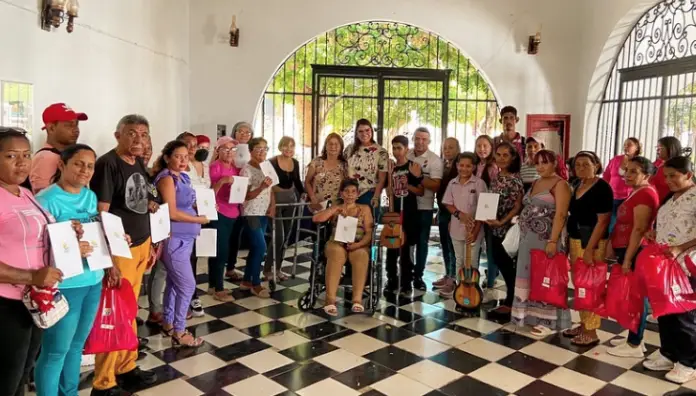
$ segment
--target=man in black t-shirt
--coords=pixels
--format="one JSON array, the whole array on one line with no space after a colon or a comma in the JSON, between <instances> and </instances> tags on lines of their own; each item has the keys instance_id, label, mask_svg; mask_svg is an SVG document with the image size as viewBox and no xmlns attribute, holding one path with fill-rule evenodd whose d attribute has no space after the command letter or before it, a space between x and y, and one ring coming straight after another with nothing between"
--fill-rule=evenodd
<instances>
[{"instance_id":1,"label":"man in black t-shirt","mask_svg":"<svg viewBox=\"0 0 696 396\"><path fill-rule=\"evenodd\" d=\"M149 263L151 247L149 213L157 210L158 206L154 201L157 192L149 181L147 169L142 159L146 143L149 136L149 123L145 117L133 114L124 117L119 121L115 134L118 146L97 160L91 186L98 199L98 210L109 212L121 218L126 232L131 238L131 250L132 259L114 257L114 267L107 271L107 276L113 281L119 274L131 283L135 297L139 296L143 275ZM97 354L95 361L95 371L92 396L121 394L119 385L127 389L140 387L153 384L157 379L155 373L141 370L136 365L138 350Z\"/></svg>"},{"instance_id":2,"label":"man in black t-shirt","mask_svg":"<svg viewBox=\"0 0 696 396\"><path fill-rule=\"evenodd\" d=\"M396 161L390 164L393 190L389 192L389 199L393 204L394 211L402 212L402 229L406 240L400 249L387 249L386 267L388 280L386 290L395 291L400 287L402 293L408 294L412 293L413 269L413 263L409 248L416 245L418 241L418 217L413 215L418 210L418 206L416 197L424 195L424 189L422 185L423 175L420 165L407 159L409 138L400 135L392 138L392 153ZM400 259L401 277L401 285L399 285L397 275L397 259Z\"/></svg>"}]
</instances>

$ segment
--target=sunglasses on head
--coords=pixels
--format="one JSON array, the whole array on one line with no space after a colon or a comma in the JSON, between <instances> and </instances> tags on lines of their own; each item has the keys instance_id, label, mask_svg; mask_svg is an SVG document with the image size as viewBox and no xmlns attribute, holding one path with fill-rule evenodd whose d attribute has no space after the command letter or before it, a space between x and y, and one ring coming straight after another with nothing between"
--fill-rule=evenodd
<instances>
[{"instance_id":1,"label":"sunglasses on head","mask_svg":"<svg viewBox=\"0 0 696 396\"><path fill-rule=\"evenodd\" d=\"M29 132L21 128L17 127L10 127L0 126L0 133L16 133L20 134L25 135Z\"/></svg>"}]
</instances>

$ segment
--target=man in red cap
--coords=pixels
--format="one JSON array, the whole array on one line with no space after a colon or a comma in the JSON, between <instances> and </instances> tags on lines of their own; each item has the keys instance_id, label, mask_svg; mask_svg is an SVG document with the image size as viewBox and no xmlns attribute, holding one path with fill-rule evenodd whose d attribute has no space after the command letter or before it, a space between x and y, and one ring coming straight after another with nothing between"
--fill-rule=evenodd
<instances>
[{"instance_id":1,"label":"man in red cap","mask_svg":"<svg viewBox=\"0 0 696 396\"><path fill-rule=\"evenodd\" d=\"M44 128L47 133L47 138L44 147L35 154L30 172L29 179L32 189L35 194L50 185L52 179L58 168L60 160L60 153L67 147L77 142L80 133L79 126L79 121L84 121L88 119L86 114L76 112L63 103L57 103L49 106L44 110L43 115Z\"/></svg>"}]
</instances>

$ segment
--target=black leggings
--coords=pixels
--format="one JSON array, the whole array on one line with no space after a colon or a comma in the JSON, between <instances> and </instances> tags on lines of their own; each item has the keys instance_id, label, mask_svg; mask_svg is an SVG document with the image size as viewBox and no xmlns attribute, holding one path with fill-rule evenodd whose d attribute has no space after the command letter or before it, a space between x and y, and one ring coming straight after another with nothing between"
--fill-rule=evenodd
<instances>
[{"instance_id":1,"label":"black leggings","mask_svg":"<svg viewBox=\"0 0 696 396\"><path fill-rule=\"evenodd\" d=\"M675 363L679 363L690 368L696 368L696 310L688 312L662 316L658 318L660 340L661 344L660 353L666 358Z\"/></svg>"},{"instance_id":2,"label":"black leggings","mask_svg":"<svg viewBox=\"0 0 696 396\"><path fill-rule=\"evenodd\" d=\"M496 237L490 230L486 230L487 243L491 245L490 251L493 253L493 261L502 275L506 285L507 291L505 300L503 304L504 306L511 307L514 299L514 294L516 274L516 259L511 258L507 253L502 244L504 237Z\"/></svg>"},{"instance_id":3,"label":"black leggings","mask_svg":"<svg viewBox=\"0 0 696 396\"><path fill-rule=\"evenodd\" d=\"M42 330L35 326L31 317L23 303L19 301L0 297L0 319L2 323L2 335L0 339L0 351L2 351L2 358L0 358L0 395L15 396L21 396L25 394L25 390L29 375L33 367L41 344Z\"/></svg>"}]
</instances>

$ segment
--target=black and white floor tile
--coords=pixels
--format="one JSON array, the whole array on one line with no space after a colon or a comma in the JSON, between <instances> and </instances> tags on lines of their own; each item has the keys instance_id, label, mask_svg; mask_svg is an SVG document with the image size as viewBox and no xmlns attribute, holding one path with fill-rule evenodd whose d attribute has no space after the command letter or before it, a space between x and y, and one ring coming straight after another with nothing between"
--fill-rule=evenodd
<instances>
[{"instance_id":1,"label":"black and white floor tile","mask_svg":"<svg viewBox=\"0 0 696 396\"><path fill-rule=\"evenodd\" d=\"M158 382L150 388L130 390L141 396L188 396L211 395L260 396L350 396L354 395L443 396L478 395L557 396L576 395L619 396L678 394L696 394L696 381L679 386L663 379L662 374L645 371L639 359L614 358L605 352L611 339L627 334L613 321L605 320L599 332L601 345L585 348L571 345L568 339L556 334L537 340L522 328L514 328L485 316L469 317L455 311L453 302L431 292L417 293L412 297L386 296L374 315L349 315L344 311L336 318L329 317L318 307L309 313L297 309L297 298L308 289L309 249L303 246L298 261L296 278L280 284L271 299L263 300L236 289L234 303L219 303L203 293L207 285L206 267L200 264L199 289L206 316L190 320L188 329L205 340L204 346L194 349L172 349L170 340L145 325L139 328L140 335L149 339L147 357L140 361L141 368L156 371ZM426 281L431 284L444 272L438 246L432 243ZM655 353L660 343L654 325L650 325L645 337L649 355ZM92 373L85 370L81 395L88 395ZM141 317L146 318L147 298L140 297ZM238 267L244 266L244 258L239 258ZM497 295L504 297L501 283ZM292 257L287 257L286 265L291 266ZM238 286L229 282L228 287L234 289Z\"/></svg>"}]
</instances>

